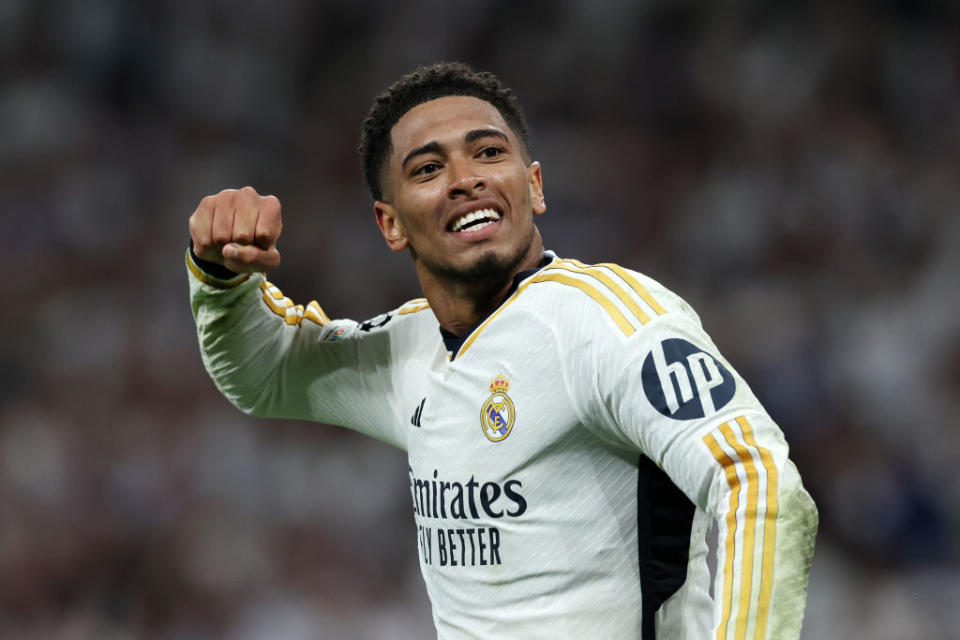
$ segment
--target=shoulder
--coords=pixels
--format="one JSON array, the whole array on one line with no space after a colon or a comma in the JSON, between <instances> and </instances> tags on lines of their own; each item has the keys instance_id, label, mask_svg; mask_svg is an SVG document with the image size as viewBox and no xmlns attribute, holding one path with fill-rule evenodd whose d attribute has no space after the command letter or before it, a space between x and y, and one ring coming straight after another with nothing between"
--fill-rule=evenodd
<instances>
[{"instance_id":1,"label":"shoulder","mask_svg":"<svg viewBox=\"0 0 960 640\"><path fill-rule=\"evenodd\" d=\"M374 333L385 330L396 331L400 330L410 332L429 331L436 332L437 322L428 302L425 298L417 298L408 301L393 309L361 322L357 323L357 331L364 333Z\"/></svg>"},{"instance_id":2,"label":"shoulder","mask_svg":"<svg viewBox=\"0 0 960 640\"><path fill-rule=\"evenodd\" d=\"M382 334L405 333L411 338L418 334L436 333L436 320L425 298L412 299L391 310L362 321L344 318L331 319L315 299L305 304L298 304L286 296L276 285L263 278L259 284L260 296L265 307L288 325L319 328L321 342L338 342L344 340Z\"/></svg>"},{"instance_id":3,"label":"shoulder","mask_svg":"<svg viewBox=\"0 0 960 640\"><path fill-rule=\"evenodd\" d=\"M426 298L416 298L406 302L395 308L384 312L362 321L334 321L346 330L341 332L341 338L353 337L358 338L380 335L402 336L405 341L416 341L421 337L437 337L437 321Z\"/></svg>"},{"instance_id":4,"label":"shoulder","mask_svg":"<svg viewBox=\"0 0 960 640\"><path fill-rule=\"evenodd\" d=\"M586 264L576 259L556 258L553 262L523 281L518 289L518 306L543 317L557 329L579 333L586 328L591 335L595 327L602 326L625 339L647 332L651 325L693 321L699 324L699 320L687 303L653 278L613 263Z\"/></svg>"}]
</instances>

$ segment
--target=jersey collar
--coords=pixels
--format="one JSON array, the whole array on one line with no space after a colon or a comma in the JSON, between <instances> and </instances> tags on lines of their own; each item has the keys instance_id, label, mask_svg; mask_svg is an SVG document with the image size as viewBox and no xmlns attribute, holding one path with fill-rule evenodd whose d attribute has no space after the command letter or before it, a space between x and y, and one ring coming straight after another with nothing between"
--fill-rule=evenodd
<instances>
[{"instance_id":1,"label":"jersey collar","mask_svg":"<svg viewBox=\"0 0 960 640\"><path fill-rule=\"evenodd\" d=\"M460 348L473 331L487 319L496 309L495 307L490 313L483 317L472 327L461 336L457 336L446 330L441 327L439 329L445 346L450 355L451 362L455 358ZM534 268L519 272L514 276L512 284L510 288L503 297L504 300L508 299L517 289L523 281L545 267L556 259L556 255L554 252L547 250L538 266Z\"/></svg>"}]
</instances>

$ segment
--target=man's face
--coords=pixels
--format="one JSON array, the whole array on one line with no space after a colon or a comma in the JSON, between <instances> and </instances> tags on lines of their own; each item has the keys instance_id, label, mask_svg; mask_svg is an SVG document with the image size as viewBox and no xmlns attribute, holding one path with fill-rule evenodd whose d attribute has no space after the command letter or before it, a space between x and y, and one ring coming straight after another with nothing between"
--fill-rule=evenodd
<instances>
[{"instance_id":1,"label":"man's face","mask_svg":"<svg viewBox=\"0 0 960 640\"><path fill-rule=\"evenodd\" d=\"M539 163L527 163L525 150L495 106L475 97L448 96L420 104L401 117L391 131L392 150L384 179L384 200L374 204L378 223L391 250L410 248L418 267L443 280L473 283L508 276L535 252L538 260L543 251L531 214L545 212Z\"/></svg>"}]
</instances>

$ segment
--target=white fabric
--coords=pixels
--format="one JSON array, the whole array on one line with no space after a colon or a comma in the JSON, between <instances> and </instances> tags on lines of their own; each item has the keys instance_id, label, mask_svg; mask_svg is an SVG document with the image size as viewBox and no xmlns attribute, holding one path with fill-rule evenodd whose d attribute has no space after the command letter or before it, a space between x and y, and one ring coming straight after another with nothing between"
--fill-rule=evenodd
<instances>
[{"instance_id":1,"label":"white fabric","mask_svg":"<svg viewBox=\"0 0 960 640\"><path fill-rule=\"evenodd\" d=\"M243 411L258 415L307 419L352 428L408 451L417 548L440 639L641 638L642 601L638 551L637 481L640 456L651 458L695 506L686 582L656 613L657 638L799 638L817 514L790 460L784 436L705 333L690 306L653 280L613 266L590 267L556 259L526 281L467 341L452 361L443 344L433 312L420 299L363 325L346 319L321 325L309 315L284 318L264 300L261 275L228 289L218 289L191 276L191 296L204 362L220 390ZM707 531L716 528L716 567L707 567ZM510 382L508 391L490 387L496 378ZM679 360L666 344L691 351ZM509 426L509 431L484 433L486 427ZM704 416L678 420L676 416L699 412ZM659 387L661 411L653 403Z\"/></svg>"}]
</instances>

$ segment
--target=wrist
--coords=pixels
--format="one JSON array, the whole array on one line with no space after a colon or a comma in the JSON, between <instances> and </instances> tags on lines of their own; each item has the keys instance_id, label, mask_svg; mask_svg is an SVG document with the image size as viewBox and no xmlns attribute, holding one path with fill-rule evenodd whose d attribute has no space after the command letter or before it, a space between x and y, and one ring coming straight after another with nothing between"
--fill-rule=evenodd
<instances>
[{"instance_id":1,"label":"wrist","mask_svg":"<svg viewBox=\"0 0 960 640\"><path fill-rule=\"evenodd\" d=\"M247 280L251 274L243 274L235 272L220 264L199 258L193 250L192 238L187 251L187 266L196 278L202 282L218 288L230 288L238 285Z\"/></svg>"}]
</instances>

